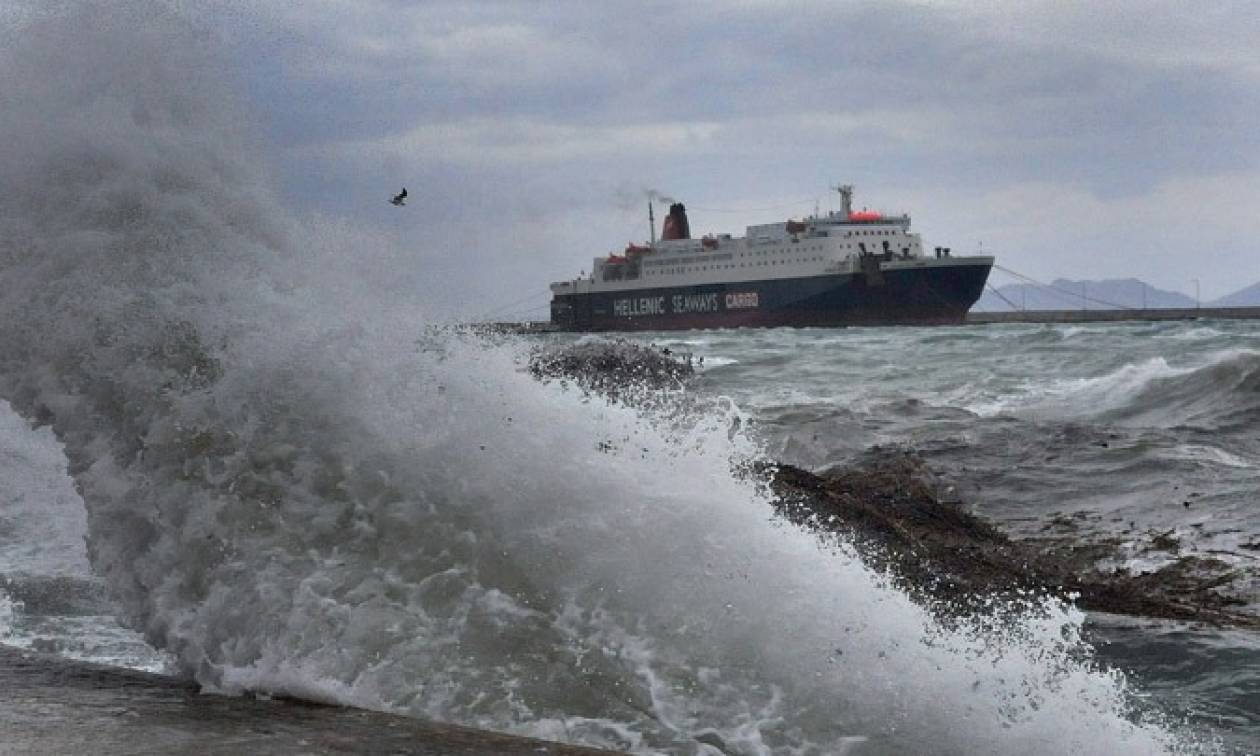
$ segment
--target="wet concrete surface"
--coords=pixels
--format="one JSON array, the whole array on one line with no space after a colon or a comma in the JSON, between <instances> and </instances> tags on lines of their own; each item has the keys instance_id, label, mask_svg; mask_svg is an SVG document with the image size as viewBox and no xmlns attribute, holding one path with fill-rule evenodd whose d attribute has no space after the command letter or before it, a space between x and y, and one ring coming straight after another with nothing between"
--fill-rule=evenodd
<instances>
[{"instance_id":1,"label":"wet concrete surface","mask_svg":"<svg viewBox=\"0 0 1260 756\"><path fill-rule=\"evenodd\" d=\"M13 756L56 754L251 754L266 755L331 754L545 754L557 756L579 756L612 752L564 745L367 711L284 699L266 700L203 694L195 684L165 676L74 661L0 646L0 755Z\"/></svg>"}]
</instances>

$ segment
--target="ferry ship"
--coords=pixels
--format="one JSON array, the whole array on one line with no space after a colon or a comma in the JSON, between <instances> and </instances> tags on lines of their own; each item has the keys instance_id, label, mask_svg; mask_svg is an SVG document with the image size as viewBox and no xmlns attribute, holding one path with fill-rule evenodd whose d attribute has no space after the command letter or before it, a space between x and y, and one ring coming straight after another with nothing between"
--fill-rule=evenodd
<instances>
[{"instance_id":1,"label":"ferry ship","mask_svg":"<svg viewBox=\"0 0 1260 756\"><path fill-rule=\"evenodd\" d=\"M649 204L652 241L647 245L630 244L623 252L595 258L588 276L552 283L551 324L558 329L576 331L672 330L740 327L959 324L982 293L994 260L991 256L954 256L948 247L937 247L925 255L919 235L910 231L910 217L853 209L853 186L838 186L841 209L796 220L747 227L744 238L721 234L692 239L684 204L672 203L658 242Z\"/></svg>"}]
</instances>

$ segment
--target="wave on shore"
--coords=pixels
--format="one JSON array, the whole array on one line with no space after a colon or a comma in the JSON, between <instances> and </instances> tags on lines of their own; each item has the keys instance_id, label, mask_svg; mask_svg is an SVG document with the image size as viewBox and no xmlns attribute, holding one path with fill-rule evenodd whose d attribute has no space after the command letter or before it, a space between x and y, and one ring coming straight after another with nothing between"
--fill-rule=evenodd
<instances>
[{"instance_id":1,"label":"wave on shore","mask_svg":"<svg viewBox=\"0 0 1260 756\"><path fill-rule=\"evenodd\" d=\"M681 427L631 407L530 377L516 343L493 345L436 328L391 281L406 260L386 240L287 212L276 199L235 98L212 74L223 66L206 37L175 10L153 13L141 4L92 5L43 17L0 57L21 105L0 114L0 391L22 415L55 431L87 508L89 556L133 627L174 656L182 672L213 689L278 692L589 744L694 753L985 752L1147 754L1180 744L1167 727L1140 718L1123 675L1097 667L1080 635L1081 614L1054 601L1035 602L996 621L943 625L840 541L827 544L770 516L769 491L738 471L761 453L742 431L739 407L717 402Z\"/></svg>"}]
</instances>

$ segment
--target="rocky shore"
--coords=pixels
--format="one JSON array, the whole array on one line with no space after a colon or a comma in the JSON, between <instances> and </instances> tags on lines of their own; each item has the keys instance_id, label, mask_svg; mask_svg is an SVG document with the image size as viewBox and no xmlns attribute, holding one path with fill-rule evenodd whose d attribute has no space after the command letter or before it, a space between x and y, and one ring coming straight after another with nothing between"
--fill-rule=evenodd
<instances>
[{"instance_id":1,"label":"rocky shore","mask_svg":"<svg viewBox=\"0 0 1260 756\"><path fill-rule=\"evenodd\" d=\"M1260 617L1243 610L1250 602L1234 590L1241 575L1222 560L1197 556L1175 558L1159 569L1137 573L1113 567L1121 539L1083 540L1077 537L1069 517L1048 519L1039 537L1015 540L982 518L967 511L963 502L953 497L922 460L909 451L875 449L853 467L814 473L788 465L768 466L763 470L778 498L775 505L780 516L822 535L840 534L854 541L867 560L889 571L902 588L945 612L977 609L989 598L1050 594L1071 599L1085 610L1142 617L1200 622L1216 626L1260 629ZM1172 549L1166 534L1149 534L1148 551Z\"/></svg>"}]
</instances>

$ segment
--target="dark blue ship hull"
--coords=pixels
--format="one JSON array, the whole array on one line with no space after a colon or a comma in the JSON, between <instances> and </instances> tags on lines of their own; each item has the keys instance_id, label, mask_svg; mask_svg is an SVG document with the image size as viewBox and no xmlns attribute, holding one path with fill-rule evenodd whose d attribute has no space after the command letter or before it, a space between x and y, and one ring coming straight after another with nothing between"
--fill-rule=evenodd
<instances>
[{"instance_id":1,"label":"dark blue ship hull","mask_svg":"<svg viewBox=\"0 0 1260 756\"><path fill-rule=\"evenodd\" d=\"M991 262L975 262L943 266L939 265L789 279L720 283L599 293L555 295L551 305L551 322L560 329L585 331L671 330L740 327L882 325L923 325L960 323L982 293L991 267Z\"/></svg>"}]
</instances>

